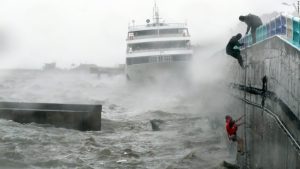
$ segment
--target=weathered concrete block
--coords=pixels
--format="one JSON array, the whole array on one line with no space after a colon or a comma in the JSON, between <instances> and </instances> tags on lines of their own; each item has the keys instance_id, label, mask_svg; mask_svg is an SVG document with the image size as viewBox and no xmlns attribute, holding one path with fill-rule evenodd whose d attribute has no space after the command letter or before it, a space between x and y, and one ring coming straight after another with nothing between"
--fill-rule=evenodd
<instances>
[{"instance_id":1,"label":"weathered concrete block","mask_svg":"<svg viewBox=\"0 0 300 169\"><path fill-rule=\"evenodd\" d=\"M101 117L102 105L95 105L73 104L65 104L43 103L29 103L7 102L0 102L0 118L11 120L21 123L33 123L31 122L42 124L51 124L57 127L61 127L75 129L84 131L89 130L101 130Z\"/></svg>"},{"instance_id":2,"label":"weathered concrete block","mask_svg":"<svg viewBox=\"0 0 300 169\"><path fill-rule=\"evenodd\" d=\"M247 63L249 66L247 70L247 86L250 86L258 88L262 88L262 83L261 79L264 75L268 75L268 90L269 90L277 94L289 107L300 120L300 112L299 108L300 100L300 50L279 37L276 36L271 38L264 41L258 43L246 49L242 50L242 55L244 60L247 60ZM238 84L245 84L245 70L240 68L239 65L235 62L231 65L235 68L232 69L231 75L227 76L231 79L231 82Z\"/></svg>"}]
</instances>

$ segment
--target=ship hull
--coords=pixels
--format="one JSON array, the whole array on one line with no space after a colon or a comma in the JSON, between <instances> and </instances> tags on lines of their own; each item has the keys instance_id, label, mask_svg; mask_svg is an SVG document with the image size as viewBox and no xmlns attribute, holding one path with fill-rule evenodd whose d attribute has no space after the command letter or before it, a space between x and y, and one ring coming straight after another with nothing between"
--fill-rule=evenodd
<instances>
[{"instance_id":1,"label":"ship hull","mask_svg":"<svg viewBox=\"0 0 300 169\"><path fill-rule=\"evenodd\" d=\"M127 78L129 81L138 82L153 82L164 81L183 80L188 78L189 76L189 67L190 61L175 61L177 62L172 62L152 63L147 63L139 64L127 65L126 68L126 74Z\"/></svg>"}]
</instances>

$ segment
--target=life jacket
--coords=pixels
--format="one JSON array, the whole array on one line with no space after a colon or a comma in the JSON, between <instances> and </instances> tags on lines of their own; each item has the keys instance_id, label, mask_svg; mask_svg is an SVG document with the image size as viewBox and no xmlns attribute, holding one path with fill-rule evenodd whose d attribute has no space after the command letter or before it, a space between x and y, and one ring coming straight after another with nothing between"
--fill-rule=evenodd
<instances>
[{"instance_id":1,"label":"life jacket","mask_svg":"<svg viewBox=\"0 0 300 169\"><path fill-rule=\"evenodd\" d=\"M234 123L230 128L230 122L232 122L228 120L227 122L226 120L226 129L227 133L229 136L236 135L236 133L238 129L237 125L233 122Z\"/></svg>"}]
</instances>

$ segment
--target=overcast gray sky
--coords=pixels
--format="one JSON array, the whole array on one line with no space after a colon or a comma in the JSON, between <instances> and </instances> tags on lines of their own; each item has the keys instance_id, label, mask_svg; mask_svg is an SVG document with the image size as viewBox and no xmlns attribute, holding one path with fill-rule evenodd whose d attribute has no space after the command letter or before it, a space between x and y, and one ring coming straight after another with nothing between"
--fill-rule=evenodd
<instances>
[{"instance_id":1,"label":"overcast gray sky","mask_svg":"<svg viewBox=\"0 0 300 169\"><path fill-rule=\"evenodd\" d=\"M0 51L0 68L41 68L45 62L56 62L58 66L68 68L72 64L87 63L96 64L102 66L114 66L125 62L125 55L127 27L129 22L134 19L136 24L144 24L147 18L152 18L152 11L154 0L0 0L0 33L4 35L4 40L5 46L4 51ZM275 11L292 11L293 7L288 7L281 4L283 2L292 3L292 0L194 0L156 0L160 10L161 17L168 22L183 22L187 21L192 38L192 43L203 45L217 41L230 36L230 29L234 27L239 22L237 17L241 14L253 13L258 15Z\"/></svg>"}]
</instances>

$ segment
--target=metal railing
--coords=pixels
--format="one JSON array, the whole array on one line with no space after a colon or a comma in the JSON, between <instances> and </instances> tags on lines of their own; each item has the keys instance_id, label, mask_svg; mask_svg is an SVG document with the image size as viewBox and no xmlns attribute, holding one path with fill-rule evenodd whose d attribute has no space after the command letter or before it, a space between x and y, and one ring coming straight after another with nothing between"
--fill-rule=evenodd
<instances>
[{"instance_id":1,"label":"metal railing","mask_svg":"<svg viewBox=\"0 0 300 169\"><path fill-rule=\"evenodd\" d=\"M286 39L288 42L294 45L299 48L300 46L300 18L291 16L289 15L285 15L281 14L263 25L262 25L256 29L256 41L257 42L253 43L252 34L248 34L239 41L245 44L241 47L242 49L247 47L264 40L274 36L279 35Z\"/></svg>"},{"instance_id":2,"label":"metal railing","mask_svg":"<svg viewBox=\"0 0 300 169\"><path fill-rule=\"evenodd\" d=\"M141 29L150 28L154 28L156 29L158 27L178 27L183 28L187 26L186 23L158 23L160 24L152 23L154 24L140 25L134 25L128 26L128 29L131 30Z\"/></svg>"},{"instance_id":3,"label":"metal railing","mask_svg":"<svg viewBox=\"0 0 300 169\"><path fill-rule=\"evenodd\" d=\"M127 51L128 54L134 54L138 53L151 52L159 52L161 53L173 51L190 51L191 49L191 47L179 47L175 48L167 48L151 49L146 49L136 50L130 51L132 52Z\"/></svg>"},{"instance_id":4,"label":"metal railing","mask_svg":"<svg viewBox=\"0 0 300 169\"><path fill-rule=\"evenodd\" d=\"M127 40L133 40L142 39L157 38L173 37L190 37L190 35L186 35L182 33L180 34L176 33L178 34L158 34L160 35L156 34L150 35L145 35L137 36L127 37L126 41Z\"/></svg>"}]
</instances>

